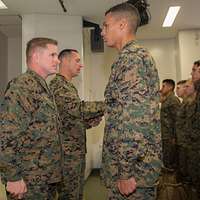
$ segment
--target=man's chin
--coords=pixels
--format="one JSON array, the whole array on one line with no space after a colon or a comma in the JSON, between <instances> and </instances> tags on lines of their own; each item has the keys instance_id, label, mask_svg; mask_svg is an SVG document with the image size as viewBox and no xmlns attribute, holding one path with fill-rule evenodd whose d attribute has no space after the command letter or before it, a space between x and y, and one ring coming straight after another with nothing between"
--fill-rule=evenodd
<instances>
[{"instance_id":1,"label":"man's chin","mask_svg":"<svg viewBox=\"0 0 200 200\"><path fill-rule=\"evenodd\" d=\"M113 45L106 41L105 42L106 46L109 47L113 47Z\"/></svg>"},{"instance_id":2,"label":"man's chin","mask_svg":"<svg viewBox=\"0 0 200 200\"><path fill-rule=\"evenodd\" d=\"M51 70L49 73L49 75L52 75L57 73L57 70Z\"/></svg>"}]
</instances>

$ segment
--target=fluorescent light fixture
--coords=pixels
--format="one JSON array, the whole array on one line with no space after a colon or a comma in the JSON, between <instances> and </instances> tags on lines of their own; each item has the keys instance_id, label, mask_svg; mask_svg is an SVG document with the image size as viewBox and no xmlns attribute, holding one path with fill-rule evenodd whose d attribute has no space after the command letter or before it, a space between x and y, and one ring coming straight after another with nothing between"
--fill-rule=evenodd
<instances>
[{"instance_id":1,"label":"fluorescent light fixture","mask_svg":"<svg viewBox=\"0 0 200 200\"><path fill-rule=\"evenodd\" d=\"M0 0L0 9L7 9L7 6Z\"/></svg>"},{"instance_id":2,"label":"fluorescent light fixture","mask_svg":"<svg viewBox=\"0 0 200 200\"><path fill-rule=\"evenodd\" d=\"M164 22L162 26L165 27L171 27L180 9L180 6L172 6L171 8L170 6L166 17L165 18Z\"/></svg>"}]
</instances>

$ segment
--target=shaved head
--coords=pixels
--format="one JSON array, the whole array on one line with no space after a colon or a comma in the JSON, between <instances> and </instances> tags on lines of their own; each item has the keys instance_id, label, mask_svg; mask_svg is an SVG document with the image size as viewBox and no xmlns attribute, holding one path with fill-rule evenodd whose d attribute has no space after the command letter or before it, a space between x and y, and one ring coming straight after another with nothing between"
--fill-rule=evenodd
<instances>
[{"instance_id":1,"label":"shaved head","mask_svg":"<svg viewBox=\"0 0 200 200\"><path fill-rule=\"evenodd\" d=\"M123 18L126 19L129 25L129 28L131 32L136 33L136 32L141 20L137 9L132 5L128 3L121 3L123 4L119 4L111 8L107 11L106 11L105 15L110 14L115 17L121 19Z\"/></svg>"}]
</instances>

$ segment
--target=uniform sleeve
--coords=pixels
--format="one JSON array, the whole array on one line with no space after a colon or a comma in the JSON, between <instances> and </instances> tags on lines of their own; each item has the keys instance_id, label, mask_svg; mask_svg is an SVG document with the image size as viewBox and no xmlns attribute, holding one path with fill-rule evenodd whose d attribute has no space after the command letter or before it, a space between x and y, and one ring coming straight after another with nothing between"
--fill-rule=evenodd
<instances>
[{"instance_id":1,"label":"uniform sleeve","mask_svg":"<svg viewBox=\"0 0 200 200\"><path fill-rule=\"evenodd\" d=\"M105 107L105 103L102 101L82 101L81 112L82 113L84 114L82 115L84 122L85 126L87 129L91 128L98 125L96 124L98 123L94 123L95 121L96 120L104 115Z\"/></svg>"},{"instance_id":2,"label":"uniform sleeve","mask_svg":"<svg viewBox=\"0 0 200 200\"><path fill-rule=\"evenodd\" d=\"M86 120L98 117L103 116L105 109L105 105L103 101L82 101L81 110L81 111L83 114L83 118Z\"/></svg>"},{"instance_id":3,"label":"uniform sleeve","mask_svg":"<svg viewBox=\"0 0 200 200\"><path fill-rule=\"evenodd\" d=\"M119 173L119 179L127 179L131 177L136 173L135 168L137 162L144 157L145 151L145 144L144 135L149 129L145 130L145 127L148 127L149 114L145 112L149 112L149 104L148 99L149 93L146 79L147 73L147 67L152 67L150 66L155 64L153 62L150 58L145 65L141 57L136 57L132 59L125 57L121 59L122 65L121 69L118 75L119 86L118 86L120 97L119 95L119 100L121 104L122 108L122 112L119 119L119 160L120 164ZM148 116L147 118L144 116Z\"/></svg>"},{"instance_id":4,"label":"uniform sleeve","mask_svg":"<svg viewBox=\"0 0 200 200\"><path fill-rule=\"evenodd\" d=\"M20 146L23 145L23 138L26 134L26 130L29 124L31 116L31 110L28 110L29 102L21 90L21 93L17 88L11 87L6 92L4 97L2 98L0 108L0 141L1 145L0 158L0 168L2 175L2 179L4 182L11 181L16 181L22 179L22 172L23 168L21 166L21 156L23 156L23 152L20 151Z\"/></svg>"},{"instance_id":5,"label":"uniform sleeve","mask_svg":"<svg viewBox=\"0 0 200 200\"><path fill-rule=\"evenodd\" d=\"M170 138L176 138L176 123L178 112L180 108L180 103L178 99L178 98L175 97L174 100L173 98L169 106L169 110L168 119L165 120L167 121L166 124L168 123L168 129L166 129L170 131L169 132L168 134L170 135Z\"/></svg>"},{"instance_id":6,"label":"uniform sleeve","mask_svg":"<svg viewBox=\"0 0 200 200\"><path fill-rule=\"evenodd\" d=\"M62 116L69 115L69 113L72 118L80 118L81 114L81 102L79 97L76 91L73 90L69 88L60 88L54 93L57 107L58 107L59 113L63 114L62 115Z\"/></svg>"}]
</instances>

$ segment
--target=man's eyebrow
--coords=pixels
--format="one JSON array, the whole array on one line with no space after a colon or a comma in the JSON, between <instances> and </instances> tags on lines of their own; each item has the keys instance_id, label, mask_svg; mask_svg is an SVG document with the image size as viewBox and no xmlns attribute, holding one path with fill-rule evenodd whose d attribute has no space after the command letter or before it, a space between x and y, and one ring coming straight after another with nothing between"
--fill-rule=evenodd
<instances>
[{"instance_id":1,"label":"man's eyebrow","mask_svg":"<svg viewBox=\"0 0 200 200\"><path fill-rule=\"evenodd\" d=\"M54 55L52 56L57 55L58 55L58 54L54 52L49 55Z\"/></svg>"}]
</instances>

